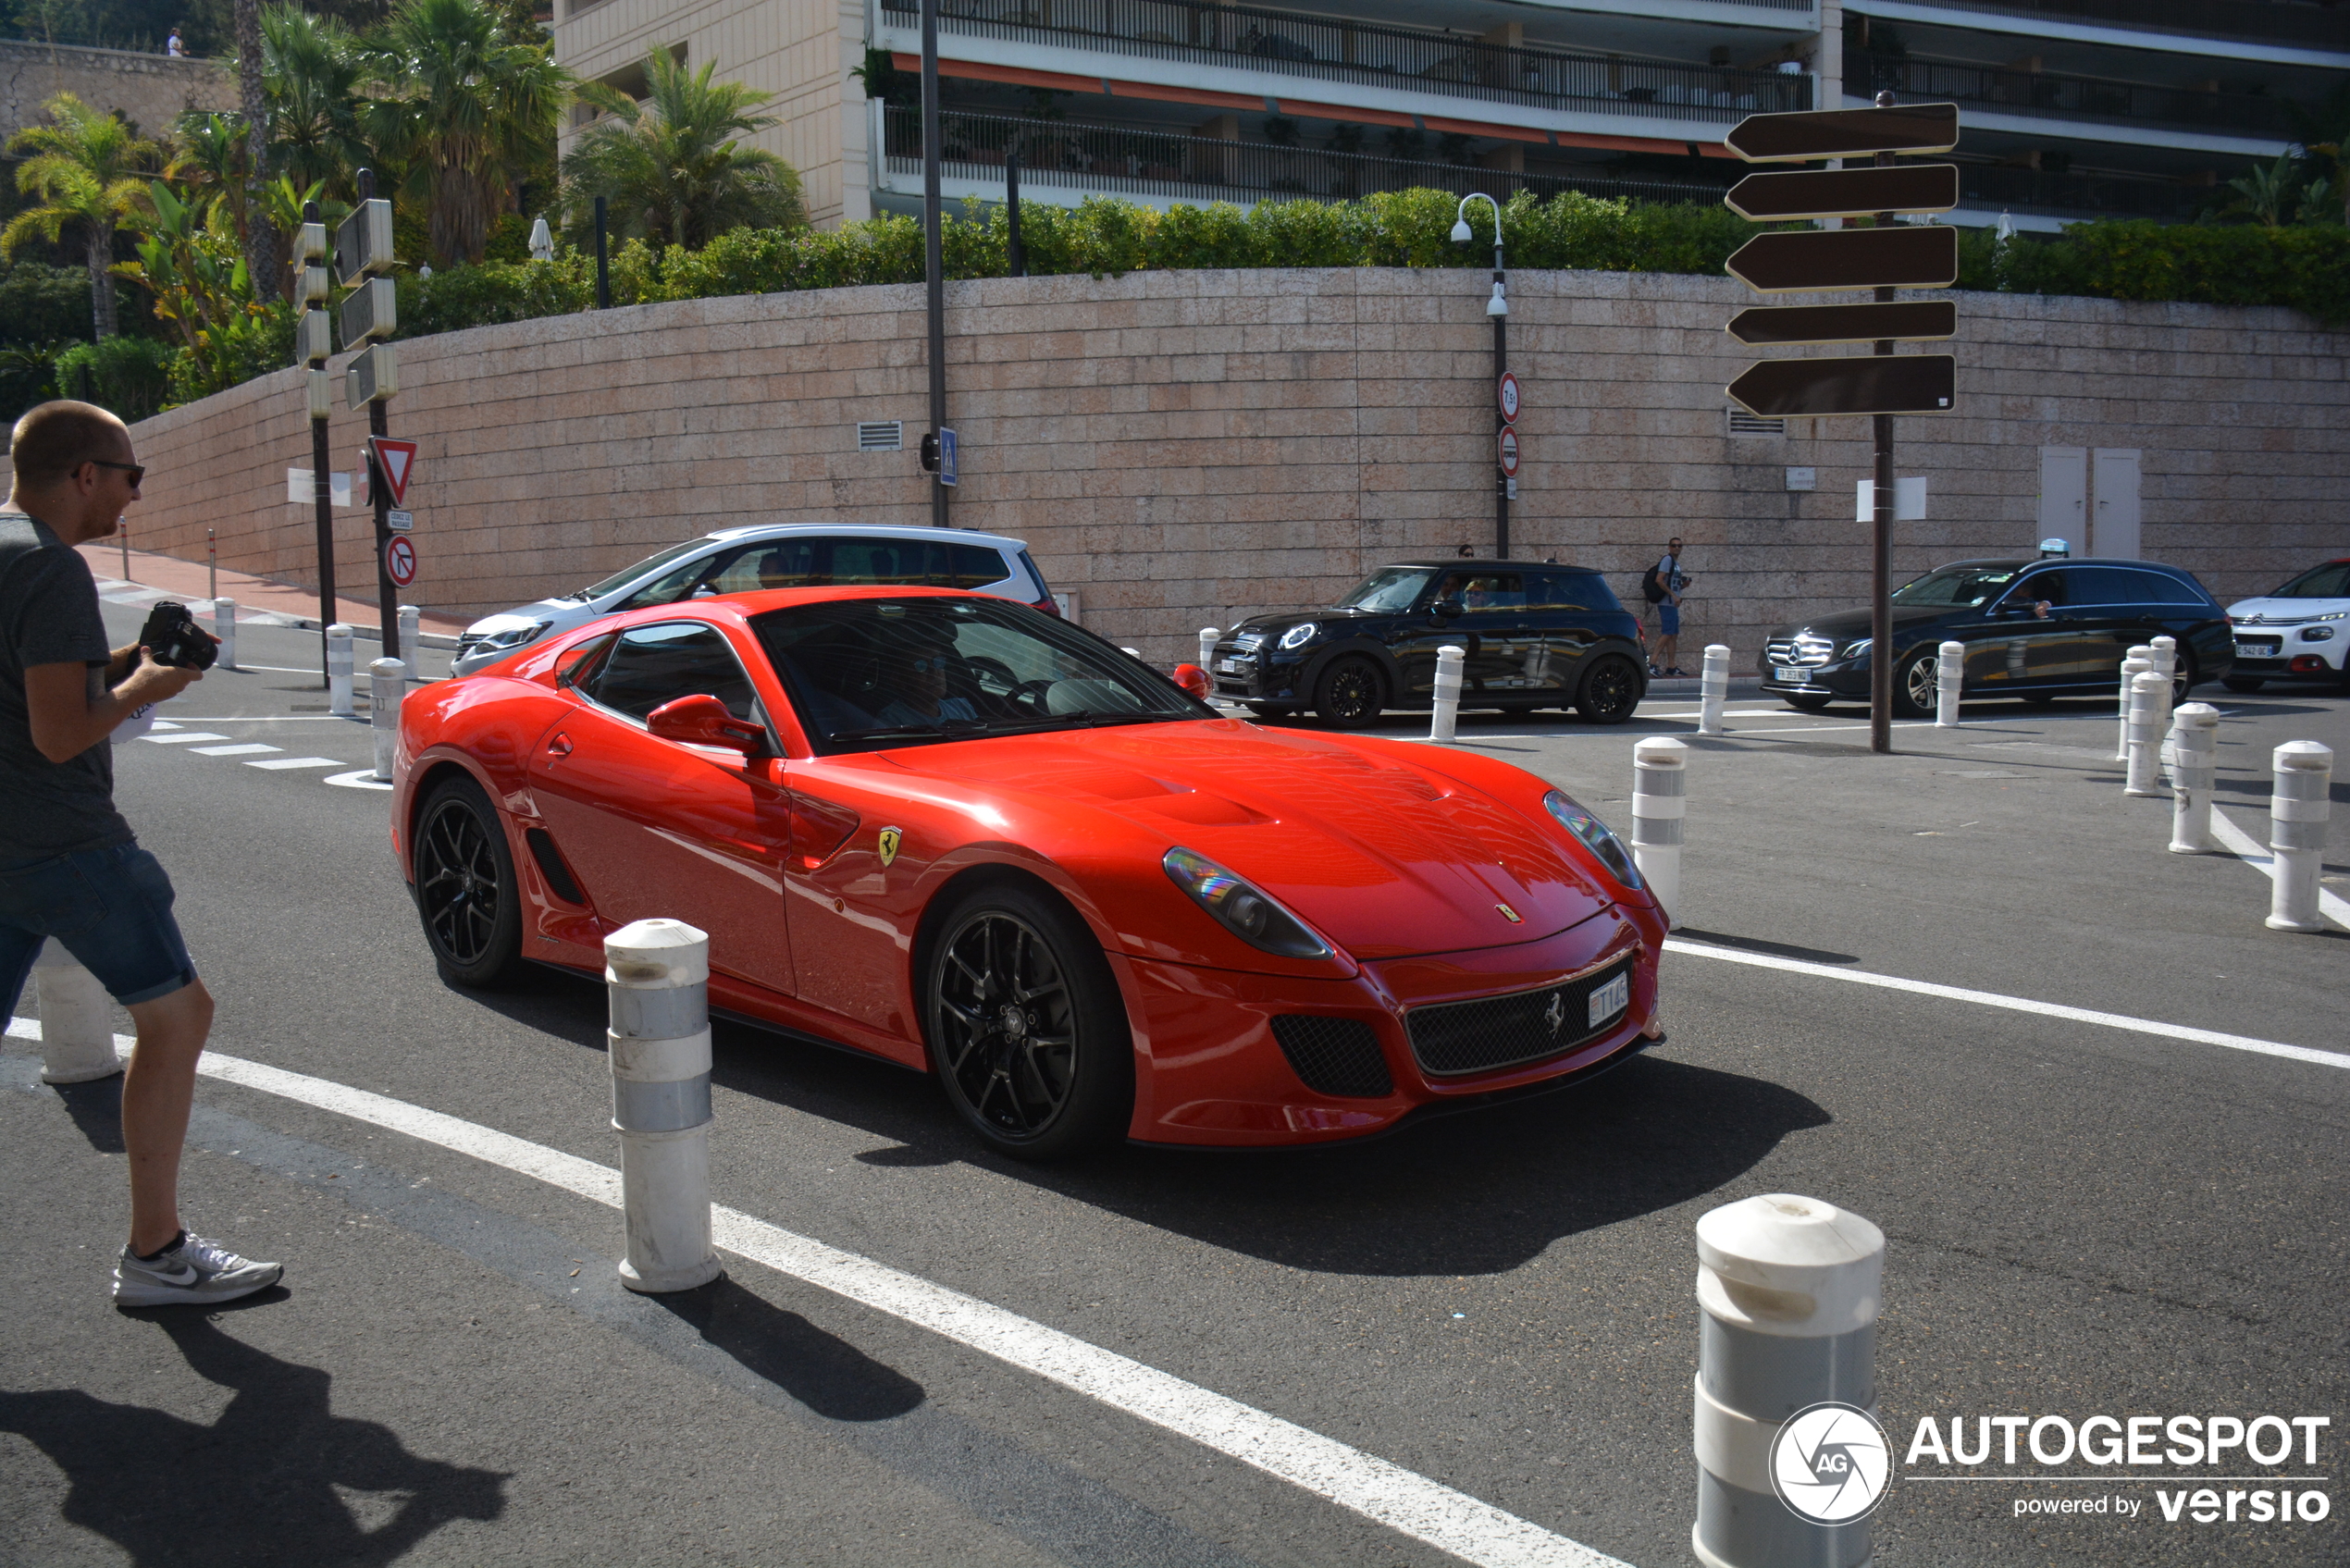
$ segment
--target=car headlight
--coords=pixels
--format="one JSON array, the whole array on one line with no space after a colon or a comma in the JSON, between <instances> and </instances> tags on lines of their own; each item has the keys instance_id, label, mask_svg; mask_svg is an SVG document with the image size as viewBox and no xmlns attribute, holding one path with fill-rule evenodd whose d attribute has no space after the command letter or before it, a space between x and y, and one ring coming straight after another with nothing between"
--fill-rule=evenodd
<instances>
[{"instance_id":1,"label":"car headlight","mask_svg":"<svg viewBox=\"0 0 2350 1568\"><path fill-rule=\"evenodd\" d=\"M1550 814L1599 858L1619 883L1630 890L1640 890L1644 885L1627 847L1606 825L1561 791L1554 790L1546 795L1543 803Z\"/></svg>"},{"instance_id":2,"label":"car headlight","mask_svg":"<svg viewBox=\"0 0 2350 1568\"><path fill-rule=\"evenodd\" d=\"M508 650L526 645L546 633L554 623L550 621L540 621L529 624L498 629L471 639L471 651Z\"/></svg>"},{"instance_id":3,"label":"car headlight","mask_svg":"<svg viewBox=\"0 0 2350 1568\"><path fill-rule=\"evenodd\" d=\"M1221 866L1180 846L1168 851L1161 864L1178 886L1235 935L1259 949L1285 957L1306 958L1331 957L1331 949L1299 920L1269 896Z\"/></svg>"},{"instance_id":4,"label":"car headlight","mask_svg":"<svg viewBox=\"0 0 2350 1568\"><path fill-rule=\"evenodd\" d=\"M1308 622L1293 626L1281 636L1278 643L1279 648L1286 650L1294 649L1305 646L1315 638L1318 632L1317 623Z\"/></svg>"},{"instance_id":5,"label":"car headlight","mask_svg":"<svg viewBox=\"0 0 2350 1568\"><path fill-rule=\"evenodd\" d=\"M1873 642L1873 638L1861 638L1848 645L1839 656L1843 661L1849 661L1864 656L1870 651Z\"/></svg>"}]
</instances>

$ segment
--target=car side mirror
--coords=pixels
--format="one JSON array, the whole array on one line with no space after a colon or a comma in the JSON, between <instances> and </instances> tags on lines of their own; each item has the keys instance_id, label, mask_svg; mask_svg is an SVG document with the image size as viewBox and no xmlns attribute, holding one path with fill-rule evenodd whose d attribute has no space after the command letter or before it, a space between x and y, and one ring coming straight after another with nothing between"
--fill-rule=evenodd
<instances>
[{"instance_id":1,"label":"car side mirror","mask_svg":"<svg viewBox=\"0 0 2350 1568\"><path fill-rule=\"evenodd\" d=\"M686 744L724 747L753 757L765 749L766 735L762 725L733 716L716 696L699 694L674 699L653 710L648 717L648 730L657 737Z\"/></svg>"},{"instance_id":2,"label":"car side mirror","mask_svg":"<svg viewBox=\"0 0 2350 1568\"><path fill-rule=\"evenodd\" d=\"M1453 599L1438 599L1431 604L1431 613L1438 619L1448 620L1465 613L1465 606L1461 601Z\"/></svg>"}]
</instances>

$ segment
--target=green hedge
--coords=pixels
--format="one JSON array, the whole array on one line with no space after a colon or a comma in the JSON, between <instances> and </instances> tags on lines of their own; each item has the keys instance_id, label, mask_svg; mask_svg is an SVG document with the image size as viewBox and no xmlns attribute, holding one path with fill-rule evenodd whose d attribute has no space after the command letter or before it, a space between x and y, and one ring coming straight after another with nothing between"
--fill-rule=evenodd
<instances>
[{"instance_id":1,"label":"green hedge","mask_svg":"<svg viewBox=\"0 0 2350 1568\"><path fill-rule=\"evenodd\" d=\"M155 340L119 335L94 343L78 342L64 350L54 364L53 382L61 396L79 398L84 395L129 423L146 418L162 409L172 393L175 361L183 351Z\"/></svg>"},{"instance_id":2,"label":"green hedge","mask_svg":"<svg viewBox=\"0 0 2350 1568\"><path fill-rule=\"evenodd\" d=\"M1470 215L1477 241L1464 248L1449 241L1458 199L1440 191L1378 193L1343 204L1305 201L1156 210L1117 198L1092 197L1071 209L1035 204L1023 209L1023 238L1030 273L1109 276L1152 269L1373 266L1485 268L1490 263L1490 217L1481 206ZM2177 226L2131 221L2074 225L2054 237L2021 235L1999 253L1988 229L1961 232L1961 289L2298 308L2330 326L2350 322L2350 228ZM921 226L909 217L886 216L829 231L736 229L697 252L629 241L611 260L613 304L919 281L923 265ZM1545 200L1523 192L1506 204L1507 262L1514 267L1720 275L1728 254L1762 229L1717 205L1640 204L1567 193ZM494 263L401 278L400 334L406 338L586 309L594 302L593 261L568 251L550 264ZM941 237L947 276L961 279L1007 275L1008 237L1003 211L968 204Z\"/></svg>"}]
</instances>

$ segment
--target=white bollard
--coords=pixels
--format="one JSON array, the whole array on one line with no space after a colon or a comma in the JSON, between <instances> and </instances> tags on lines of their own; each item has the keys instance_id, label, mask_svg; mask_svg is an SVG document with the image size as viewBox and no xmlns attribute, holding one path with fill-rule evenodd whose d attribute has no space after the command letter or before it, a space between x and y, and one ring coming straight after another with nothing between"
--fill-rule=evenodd
<instances>
[{"instance_id":1,"label":"white bollard","mask_svg":"<svg viewBox=\"0 0 2350 1568\"><path fill-rule=\"evenodd\" d=\"M397 610L396 623L403 659L413 673L419 665L420 609L414 605L400 605Z\"/></svg>"},{"instance_id":2,"label":"white bollard","mask_svg":"<svg viewBox=\"0 0 2350 1568\"><path fill-rule=\"evenodd\" d=\"M113 1041L110 999L98 981L55 939L46 940L35 958L34 973L44 1066L41 1080L54 1085L101 1080L123 1071Z\"/></svg>"},{"instance_id":3,"label":"white bollard","mask_svg":"<svg viewBox=\"0 0 2350 1568\"><path fill-rule=\"evenodd\" d=\"M1202 669L1213 673L1213 663L1215 648L1222 634L1218 627L1209 626L1200 629L1198 636L1198 662Z\"/></svg>"},{"instance_id":4,"label":"white bollard","mask_svg":"<svg viewBox=\"0 0 2350 1568\"><path fill-rule=\"evenodd\" d=\"M709 938L700 930L674 920L649 918L608 934L604 944L610 1014L608 1043L613 1098L612 1127L621 1135L625 1254L618 1271L624 1287L644 1293L688 1290L715 1278L723 1270L713 1250L709 1174L711 1048L707 1008Z\"/></svg>"},{"instance_id":5,"label":"white bollard","mask_svg":"<svg viewBox=\"0 0 2350 1568\"><path fill-rule=\"evenodd\" d=\"M381 657L371 662L371 715L375 757L375 778L379 781L391 781L398 748L400 708L407 690L407 665L401 660Z\"/></svg>"},{"instance_id":6,"label":"white bollard","mask_svg":"<svg viewBox=\"0 0 2350 1568\"><path fill-rule=\"evenodd\" d=\"M2272 907L2265 924L2274 930L2312 932L2323 930L2320 909L2320 872L2328 834L2332 750L2322 744L2307 740L2289 742L2276 747L2272 755L2274 781L2270 807L2270 847L2274 855Z\"/></svg>"},{"instance_id":7,"label":"white bollard","mask_svg":"<svg viewBox=\"0 0 2350 1568\"><path fill-rule=\"evenodd\" d=\"M2141 797L2156 796L2158 754L2162 733L2158 724L2161 696L2167 686L2164 677L2150 669L2135 674L2130 699L2126 750L2125 796Z\"/></svg>"},{"instance_id":8,"label":"white bollard","mask_svg":"<svg viewBox=\"0 0 2350 1568\"><path fill-rule=\"evenodd\" d=\"M2192 701L2175 710L2168 744L2174 804L2171 853L2203 854L2214 849L2210 835L2211 796L2216 776L2216 732L2219 711L2209 705Z\"/></svg>"},{"instance_id":9,"label":"white bollard","mask_svg":"<svg viewBox=\"0 0 2350 1568\"><path fill-rule=\"evenodd\" d=\"M326 628L326 655L330 714L342 717L354 717L352 631L349 625L338 623Z\"/></svg>"},{"instance_id":10,"label":"white bollard","mask_svg":"<svg viewBox=\"0 0 2350 1568\"><path fill-rule=\"evenodd\" d=\"M1466 652L1462 646L1447 644L1438 649L1433 689L1433 703L1429 738L1430 742L1447 744L1454 740Z\"/></svg>"},{"instance_id":11,"label":"white bollard","mask_svg":"<svg viewBox=\"0 0 2350 1568\"><path fill-rule=\"evenodd\" d=\"M2175 638L2168 636L2158 636L2150 640L2148 655L2156 673L2164 677L2165 686L2160 719L2167 731L2171 713L2175 704L2171 684L2175 679L2178 669L2177 643Z\"/></svg>"},{"instance_id":12,"label":"white bollard","mask_svg":"<svg viewBox=\"0 0 2350 1568\"><path fill-rule=\"evenodd\" d=\"M1730 649L1726 645L1707 645L1703 651L1701 676L1701 710L1699 733L1707 735L1724 735L1723 712L1727 694Z\"/></svg>"},{"instance_id":13,"label":"white bollard","mask_svg":"<svg viewBox=\"0 0 2350 1568\"><path fill-rule=\"evenodd\" d=\"M2115 760L2126 762L2129 755L2131 703L2134 676L2151 671L2150 650L2142 646L2132 649L2121 664L2118 695L2119 727Z\"/></svg>"},{"instance_id":14,"label":"white bollard","mask_svg":"<svg viewBox=\"0 0 2350 1568\"><path fill-rule=\"evenodd\" d=\"M1818 1199L1768 1193L1711 1210L1697 1224L1700 1366L1696 1380L1694 1445L1700 1471L1693 1549L1707 1568L1855 1568L1872 1557L1870 1513L1891 1482L1892 1454L1875 1415L1874 1327L1880 1310L1884 1238L1876 1225ZM1836 1456L1828 1474L1812 1467L1823 1455Z\"/></svg>"},{"instance_id":15,"label":"white bollard","mask_svg":"<svg viewBox=\"0 0 2350 1568\"><path fill-rule=\"evenodd\" d=\"M216 667L228 670L236 670L236 601L232 599L220 598L213 600L214 634L219 643L216 659Z\"/></svg>"},{"instance_id":16,"label":"white bollard","mask_svg":"<svg viewBox=\"0 0 2350 1568\"><path fill-rule=\"evenodd\" d=\"M1651 736L1636 743L1633 796L1633 854L1637 869L1665 914L1669 930L1681 927L1680 873L1685 816L1687 746L1677 740Z\"/></svg>"},{"instance_id":17,"label":"white bollard","mask_svg":"<svg viewBox=\"0 0 2350 1568\"><path fill-rule=\"evenodd\" d=\"M1936 727L1946 729L1960 728L1960 710L1963 681L1965 644L1953 640L1944 640L1938 646L1936 671Z\"/></svg>"}]
</instances>

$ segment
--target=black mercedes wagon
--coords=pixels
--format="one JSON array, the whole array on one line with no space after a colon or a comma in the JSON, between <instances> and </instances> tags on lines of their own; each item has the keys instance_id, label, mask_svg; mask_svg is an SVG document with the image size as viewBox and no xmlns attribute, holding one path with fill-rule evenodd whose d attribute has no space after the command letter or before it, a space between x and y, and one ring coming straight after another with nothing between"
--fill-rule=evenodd
<instances>
[{"instance_id":1,"label":"black mercedes wagon","mask_svg":"<svg viewBox=\"0 0 2350 1568\"><path fill-rule=\"evenodd\" d=\"M1892 593L1893 709L1905 717L1925 716L1935 708L1937 646L1949 639L1966 645L1962 695L1967 700L2008 697L2040 702L2075 694L2114 694L2128 648L2166 634L2177 639L2179 661L2173 687L2180 701L2195 685L2226 675L2234 653L2227 614L2191 573L2140 560L1973 560L1938 567ZM1828 612L1773 631L1761 659L1762 690L1804 710L1817 710L1837 700L1867 703L1871 679L1871 612L1866 608Z\"/></svg>"},{"instance_id":2,"label":"black mercedes wagon","mask_svg":"<svg viewBox=\"0 0 2350 1568\"><path fill-rule=\"evenodd\" d=\"M1367 725L1388 708L1430 707L1438 649L1450 643L1465 649L1462 708L1525 710L1573 707L1589 722L1618 723L1630 717L1646 690L1646 661L1639 626L1596 571L1555 563L1487 559L1454 559L1399 562L1374 573L1328 610L1254 616L1231 629L1216 646L1210 672L1217 698L1243 702L1262 718L1310 710L1328 723L1349 728Z\"/></svg>"}]
</instances>

